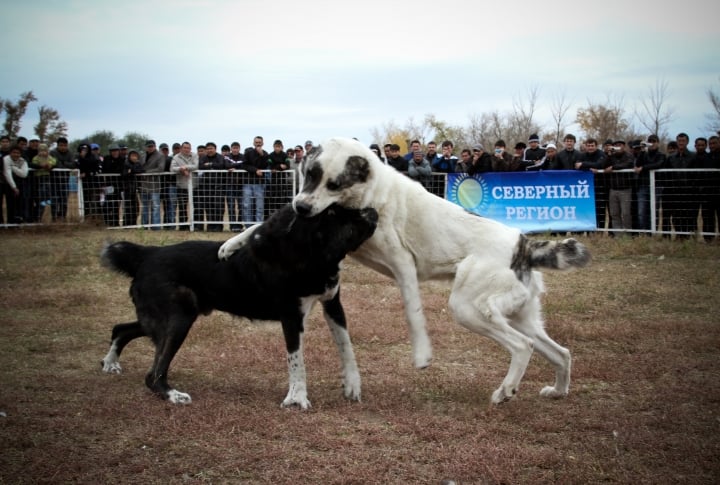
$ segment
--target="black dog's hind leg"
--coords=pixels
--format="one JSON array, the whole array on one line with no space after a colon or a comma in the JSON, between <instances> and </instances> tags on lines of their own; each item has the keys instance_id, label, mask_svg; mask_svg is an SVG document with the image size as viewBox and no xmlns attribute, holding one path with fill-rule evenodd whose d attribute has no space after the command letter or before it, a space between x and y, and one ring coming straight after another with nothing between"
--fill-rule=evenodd
<instances>
[{"instance_id":1,"label":"black dog's hind leg","mask_svg":"<svg viewBox=\"0 0 720 485\"><path fill-rule=\"evenodd\" d=\"M354 350L347 329L345 314L340 299L340 292L338 287L338 290L333 298L327 301L322 301L324 317L330 329L340 356L342 368L342 381L344 396L350 400L360 401L361 395L361 380L355 357Z\"/></svg>"},{"instance_id":2,"label":"black dog's hind leg","mask_svg":"<svg viewBox=\"0 0 720 485\"><path fill-rule=\"evenodd\" d=\"M156 351L153 365L145 379L146 384L153 392L175 404L191 404L191 398L189 394L178 391L168 384L168 372L170 364L186 337L197 316L184 313L168 315L166 322L157 322L150 328L163 329L152 337L156 347Z\"/></svg>"},{"instance_id":3,"label":"black dog's hind leg","mask_svg":"<svg viewBox=\"0 0 720 485\"><path fill-rule=\"evenodd\" d=\"M283 407L289 407L295 405L304 410L310 408L311 404L307 396L306 372L304 363L303 348L303 327L304 315L299 313L291 317L283 318L281 321L286 344L288 369L289 373L289 388L288 393L281 405Z\"/></svg>"},{"instance_id":4,"label":"black dog's hind leg","mask_svg":"<svg viewBox=\"0 0 720 485\"><path fill-rule=\"evenodd\" d=\"M147 336L141 325L137 322L118 324L113 327L111 341L111 345L108 353L103 359L101 363L103 371L107 373L121 373L122 369L119 363L119 356L126 345L131 341L140 337Z\"/></svg>"}]
</instances>

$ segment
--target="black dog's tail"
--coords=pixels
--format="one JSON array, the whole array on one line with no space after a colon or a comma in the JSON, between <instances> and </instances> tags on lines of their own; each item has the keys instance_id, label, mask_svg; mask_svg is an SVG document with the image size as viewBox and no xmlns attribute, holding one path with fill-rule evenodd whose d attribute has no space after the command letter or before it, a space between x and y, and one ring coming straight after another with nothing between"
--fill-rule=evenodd
<instances>
[{"instance_id":1,"label":"black dog's tail","mask_svg":"<svg viewBox=\"0 0 720 485\"><path fill-rule=\"evenodd\" d=\"M120 241L105 246L101 254L101 263L105 266L116 271L127 275L131 277L135 276L139 267L145 258L148 252L152 248L125 241Z\"/></svg>"},{"instance_id":2,"label":"black dog's tail","mask_svg":"<svg viewBox=\"0 0 720 485\"><path fill-rule=\"evenodd\" d=\"M569 238L561 241L541 241L533 240L521 235L517 245L511 267L517 272L526 271L533 268L544 268L558 270L566 270L586 266L591 260L591 254L584 245L573 238Z\"/></svg>"}]
</instances>

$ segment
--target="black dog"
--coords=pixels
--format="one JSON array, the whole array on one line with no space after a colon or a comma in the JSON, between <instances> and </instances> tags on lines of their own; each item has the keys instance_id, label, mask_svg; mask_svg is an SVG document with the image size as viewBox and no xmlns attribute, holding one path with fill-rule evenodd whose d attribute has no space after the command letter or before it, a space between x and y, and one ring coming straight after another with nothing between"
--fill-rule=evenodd
<instances>
[{"instance_id":1,"label":"black dog","mask_svg":"<svg viewBox=\"0 0 720 485\"><path fill-rule=\"evenodd\" d=\"M163 247L142 246L128 242L117 242L106 247L100 257L104 264L133 278L129 292L136 307L137 321L113 327L110 351L102 361L103 371L118 374L121 370L118 359L124 347L135 338L149 336L155 344L155 358L145 382L152 391L174 403L190 404L190 396L171 387L167 382L169 365L199 314L209 314L214 309L253 319L279 320L282 324L288 355L289 390L282 406L297 405L304 410L310 406L307 394L302 339L305 318L317 300L322 302L325 317L341 355L345 396L356 401L360 399L360 379L339 295L339 264L348 252L355 250L373 235L379 216L374 209L350 209L334 206L313 218L297 218L289 204L255 229L249 242L227 261L218 261L218 251L222 242L190 241Z\"/></svg>"}]
</instances>

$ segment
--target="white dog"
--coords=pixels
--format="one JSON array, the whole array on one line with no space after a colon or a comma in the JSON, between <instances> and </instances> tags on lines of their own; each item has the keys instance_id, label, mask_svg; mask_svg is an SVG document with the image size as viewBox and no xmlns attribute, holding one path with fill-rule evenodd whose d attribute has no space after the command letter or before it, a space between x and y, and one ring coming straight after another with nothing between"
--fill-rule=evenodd
<instances>
[{"instance_id":1,"label":"white dog","mask_svg":"<svg viewBox=\"0 0 720 485\"><path fill-rule=\"evenodd\" d=\"M542 275L534 268L546 268L563 270L586 265L591 256L583 245L571 238L558 242L530 240L517 230L466 211L457 205L431 194L419 184L381 162L373 152L353 139L333 138L322 144L303 166L304 184L293 202L294 209L300 216L313 216L333 203L352 208L374 207L380 215L376 233L351 255L364 264L396 280L403 296L410 333L415 365L420 368L428 366L433 356L422 307L419 281L434 279L454 280L448 305L456 321L468 329L491 338L507 349L512 357L508 372L501 385L492 395L492 403L499 403L511 399L516 393L534 348L555 367L555 384L542 389L540 395L555 398L566 396L569 390L571 366L570 352L549 337L544 328L539 297L543 290ZM219 256L227 259L253 231L247 231L227 241L221 248Z\"/></svg>"}]
</instances>

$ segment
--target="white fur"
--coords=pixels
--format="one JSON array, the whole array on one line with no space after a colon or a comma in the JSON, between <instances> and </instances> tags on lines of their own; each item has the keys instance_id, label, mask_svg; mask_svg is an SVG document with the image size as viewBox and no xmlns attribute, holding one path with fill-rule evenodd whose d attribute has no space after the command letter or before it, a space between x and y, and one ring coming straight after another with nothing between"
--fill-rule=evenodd
<instances>
[{"instance_id":1,"label":"white fur","mask_svg":"<svg viewBox=\"0 0 720 485\"><path fill-rule=\"evenodd\" d=\"M428 192L422 186L383 163L367 148L355 140L335 138L322 143L322 152L314 162L322 165L322 181L307 180L313 162L311 158L306 166L306 185L293 201L297 212L299 204L310 208L310 215L316 215L333 203L355 208L372 207L379 212L379 223L374 235L351 255L364 264L397 281L404 300L415 364L419 368L428 366L433 356L423 312L419 282L432 279L454 280L449 305L456 322L475 332L495 340L511 353L511 363L507 374L501 385L492 395L492 402L499 403L512 398L517 391L534 348L556 368L556 383L541 390L541 395L549 397L564 397L568 392L570 376L570 353L551 339L544 331L539 296L543 290L541 274L534 272L527 285L519 280L510 266L520 235L519 231L494 221L471 214L460 207ZM364 182L358 182L334 191L328 188L328 181L333 182L345 172L348 159L353 156L365 158L369 163L369 178ZM241 245L246 235L242 234L227 241L220 250L220 258L226 258Z\"/></svg>"}]
</instances>

